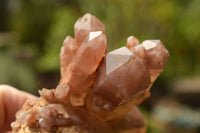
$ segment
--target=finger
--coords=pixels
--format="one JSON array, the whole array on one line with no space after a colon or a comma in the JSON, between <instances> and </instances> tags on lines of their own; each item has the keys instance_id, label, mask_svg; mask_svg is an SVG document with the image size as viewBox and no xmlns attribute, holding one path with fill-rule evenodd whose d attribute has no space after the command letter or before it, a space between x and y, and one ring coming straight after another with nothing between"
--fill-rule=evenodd
<instances>
[{"instance_id":1,"label":"finger","mask_svg":"<svg viewBox=\"0 0 200 133\"><path fill-rule=\"evenodd\" d=\"M38 98L34 96L22 91L20 91L10 86L6 85L0 85L0 131L4 132L10 130L11 130L10 125L11 122L15 120L15 115L16 113L22 106L27 99L36 99Z\"/></svg>"}]
</instances>

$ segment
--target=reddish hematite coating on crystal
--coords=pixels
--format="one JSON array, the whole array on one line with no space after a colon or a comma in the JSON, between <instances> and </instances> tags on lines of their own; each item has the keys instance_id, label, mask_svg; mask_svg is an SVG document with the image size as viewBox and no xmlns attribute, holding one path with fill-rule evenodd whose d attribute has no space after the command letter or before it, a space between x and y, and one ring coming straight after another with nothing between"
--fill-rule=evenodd
<instances>
[{"instance_id":1,"label":"reddish hematite coating on crystal","mask_svg":"<svg viewBox=\"0 0 200 133\"><path fill-rule=\"evenodd\" d=\"M105 58L112 58L110 59L104 59L97 74L98 75L95 83L93 89L87 98L86 103L86 105L87 109L97 115L98 118L104 120L110 119L113 113L111 112L116 111L117 111L119 106L121 106L125 104L129 101L136 95L142 91L148 88L150 84L150 77L149 72L143 60L134 54L128 54L129 58L124 58L124 60L129 60L124 62L122 61L114 59L116 58L120 58L117 56L122 56L123 51L130 51L126 48L122 48L124 49L119 48L122 50L119 52L115 50L114 52L109 52ZM122 64L113 71L109 73L106 72L107 65L110 63L105 61L109 61L110 60L114 60ZM109 56L110 53L113 55ZM126 109L129 110L129 108Z\"/></svg>"},{"instance_id":2,"label":"reddish hematite coating on crystal","mask_svg":"<svg viewBox=\"0 0 200 133\"><path fill-rule=\"evenodd\" d=\"M62 91L62 88L63 84L67 84L69 87L69 94L64 97L62 98L66 100L68 96L71 103L72 104L76 106L83 106L84 104L84 99L87 94L88 93L90 88L89 88L95 81L94 82L95 76L95 72L99 64L106 53L107 49L107 41L106 37L104 33L104 27L102 23L95 17L89 14L86 14L81 18L77 21L74 27L75 31L75 39L72 39L72 38L68 36L65 40L62 48L61 51L60 58L61 56L61 75L62 77L60 81L60 85L58 86L56 90L61 91ZM59 86L59 90L58 89Z\"/></svg>"},{"instance_id":3,"label":"reddish hematite coating on crystal","mask_svg":"<svg viewBox=\"0 0 200 133\"><path fill-rule=\"evenodd\" d=\"M156 79L163 70L169 57L169 53L160 40L150 40L144 41L141 45L136 37L130 36L127 40L127 44L126 46L107 53L107 43L104 26L96 17L86 13L83 17L78 19L74 26L75 34L75 38L67 36L63 43L60 54L61 70L61 79L56 89L44 89L39 92L42 98L38 101L27 101L21 110L16 115L16 121L11 124L14 133L23 132L55 132L90 133L100 133L104 132L109 133L146 133L146 123L143 117L135 105L140 103L150 95L150 88Z\"/></svg>"},{"instance_id":4,"label":"reddish hematite coating on crystal","mask_svg":"<svg viewBox=\"0 0 200 133\"><path fill-rule=\"evenodd\" d=\"M102 63L98 72L97 79L91 92L87 98L86 103L86 108L90 111L100 119L104 120L109 120L117 117L122 114L121 112L129 110L131 108L131 104L123 105L127 103L137 104L142 102L145 98L149 96L149 90L153 83L159 75L163 70L165 66L169 56L168 52L160 40L150 40L144 41L140 46L138 40L132 36L127 39L127 47L133 54L131 55L127 49L121 48L108 53L105 58L107 58ZM106 72L111 68L107 67L110 63L112 67L113 71ZM117 64L118 68L117 66L113 64ZM120 60L123 59L123 61Z\"/></svg>"},{"instance_id":5,"label":"reddish hematite coating on crystal","mask_svg":"<svg viewBox=\"0 0 200 133\"><path fill-rule=\"evenodd\" d=\"M139 45L139 40L133 36L131 36L127 38L127 45L126 45L128 49L129 49L138 45Z\"/></svg>"}]
</instances>

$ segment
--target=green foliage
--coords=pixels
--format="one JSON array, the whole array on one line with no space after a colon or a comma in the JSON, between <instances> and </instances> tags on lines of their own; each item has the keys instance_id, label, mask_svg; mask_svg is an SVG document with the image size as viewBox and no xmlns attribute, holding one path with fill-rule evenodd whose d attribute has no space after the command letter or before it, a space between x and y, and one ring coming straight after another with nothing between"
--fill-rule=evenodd
<instances>
[{"instance_id":1,"label":"green foliage","mask_svg":"<svg viewBox=\"0 0 200 133\"><path fill-rule=\"evenodd\" d=\"M35 93L36 89L35 90L36 85L35 80L35 75L32 70L30 65L28 65L28 62L24 62L18 61L16 64L16 60L18 59L13 60L10 55L4 54L0 54L0 62L1 60L0 71L1 74L0 79L0 84L8 84L14 86L16 86L21 89L31 93Z\"/></svg>"},{"instance_id":2,"label":"green foliage","mask_svg":"<svg viewBox=\"0 0 200 133\"><path fill-rule=\"evenodd\" d=\"M184 0L150 0L146 1L140 0L108 0L104 1L100 0L80 0L68 1L64 0L60 1L52 0L42 0L38 1L34 0L17 0L9 6L12 10L8 13L8 10L3 10L4 13L10 14L9 18L0 18L9 21L10 25L6 32L10 35L7 42L3 41L0 35L0 51L4 51L0 53L0 75L5 75L0 77L0 83L10 83L20 88L30 88L33 86L37 86L36 76L43 73L55 73L59 74L59 54L62 43L66 36L70 34L73 38L73 26L75 22L79 17L88 12L96 16L105 24L109 50L117 48L126 44L126 40L128 36L133 35L137 37L141 42L147 39L161 39L165 45L169 50L171 56L165 70L159 79L165 85L172 80L184 76L195 76L200 74L200 62L198 58L200 55L200 38L200 30L198 29L200 26L200 7L200 0L192 0L188 1ZM24 56L29 59L16 60L15 58L19 55ZM13 75L18 76L17 81L12 79ZM5 32L2 24L0 27ZM10 4L8 3L3 5L5 6ZM6 71L5 69L9 69L11 71Z\"/></svg>"},{"instance_id":3,"label":"green foliage","mask_svg":"<svg viewBox=\"0 0 200 133\"><path fill-rule=\"evenodd\" d=\"M63 40L64 40L67 35L71 35L73 38L73 26L77 18L76 11L75 13L72 9L65 7L61 7L56 10L54 19L52 24L49 30L49 36L47 37L45 41L44 52L40 59L38 60L37 65L38 66L37 68L42 71L52 71L59 70L60 66L59 59L59 55Z\"/></svg>"},{"instance_id":4,"label":"green foliage","mask_svg":"<svg viewBox=\"0 0 200 133\"><path fill-rule=\"evenodd\" d=\"M56 8L55 3L55 1L42 0L38 1L32 0L20 0L19 3L20 4L18 9L13 12L13 16L11 19L11 30L15 32L17 32L19 39L19 44L22 45L29 45L31 44L35 46L36 47L34 48L39 50L39 52L43 52L43 46L47 36L48 36L49 29L51 25L54 13Z\"/></svg>"}]
</instances>

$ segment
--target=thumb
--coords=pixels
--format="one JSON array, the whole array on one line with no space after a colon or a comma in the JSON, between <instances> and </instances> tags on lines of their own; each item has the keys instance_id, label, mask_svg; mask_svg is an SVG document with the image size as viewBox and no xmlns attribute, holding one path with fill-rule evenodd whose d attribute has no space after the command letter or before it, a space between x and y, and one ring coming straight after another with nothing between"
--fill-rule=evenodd
<instances>
[{"instance_id":1,"label":"thumb","mask_svg":"<svg viewBox=\"0 0 200 133\"><path fill-rule=\"evenodd\" d=\"M0 119L0 131L3 132L10 130L11 130L10 123L15 120L15 115L18 110L21 109L22 106L27 99L36 99L38 98L34 96L25 92L18 90L17 89L7 85L0 85Z\"/></svg>"}]
</instances>

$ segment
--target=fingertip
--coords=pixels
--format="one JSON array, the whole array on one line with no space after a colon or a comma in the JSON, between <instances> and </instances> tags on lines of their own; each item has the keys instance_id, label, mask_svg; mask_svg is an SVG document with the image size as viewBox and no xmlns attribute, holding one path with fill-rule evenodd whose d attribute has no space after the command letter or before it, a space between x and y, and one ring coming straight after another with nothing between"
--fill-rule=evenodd
<instances>
[{"instance_id":1,"label":"fingertip","mask_svg":"<svg viewBox=\"0 0 200 133\"><path fill-rule=\"evenodd\" d=\"M11 130L10 125L11 122L15 120L15 116L16 112L20 109L27 99L36 99L38 98L28 93L18 90L15 88L11 86L7 85L0 85L0 119L0 130L3 131Z\"/></svg>"}]
</instances>

